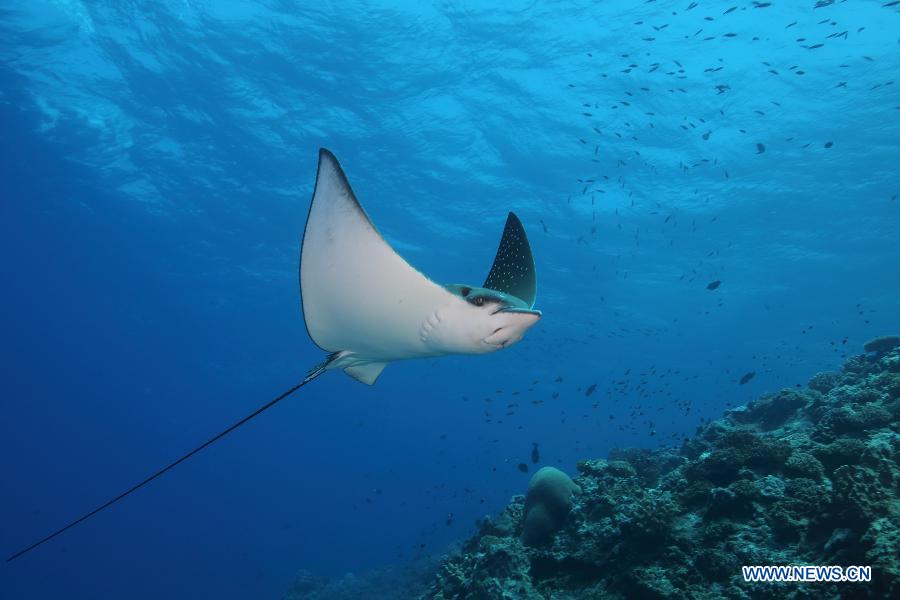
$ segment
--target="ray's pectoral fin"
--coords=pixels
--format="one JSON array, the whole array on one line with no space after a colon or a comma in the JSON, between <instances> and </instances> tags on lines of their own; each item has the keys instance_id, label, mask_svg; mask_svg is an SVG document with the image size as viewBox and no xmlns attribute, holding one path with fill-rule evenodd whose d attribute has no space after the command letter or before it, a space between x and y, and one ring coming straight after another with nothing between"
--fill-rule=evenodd
<instances>
[{"instance_id":1,"label":"ray's pectoral fin","mask_svg":"<svg viewBox=\"0 0 900 600\"><path fill-rule=\"evenodd\" d=\"M304 320L311 339L323 350L333 353L323 365L327 369L341 369L362 383L373 384L386 365L391 361L430 355L432 351L419 339L423 319L453 299L450 293L417 270L395 251L379 232L357 199L339 163L331 152L321 149L316 182L301 246L300 263L300 286Z\"/></svg>"},{"instance_id":2,"label":"ray's pectoral fin","mask_svg":"<svg viewBox=\"0 0 900 600\"><path fill-rule=\"evenodd\" d=\"M505 293L520 299L526 304L529 309L534 307L536 296L536 274L534 261L529 243L522 223L514 213L509 212L502 237L491 269L482 287Z\"/></svg>"}]
</instances>

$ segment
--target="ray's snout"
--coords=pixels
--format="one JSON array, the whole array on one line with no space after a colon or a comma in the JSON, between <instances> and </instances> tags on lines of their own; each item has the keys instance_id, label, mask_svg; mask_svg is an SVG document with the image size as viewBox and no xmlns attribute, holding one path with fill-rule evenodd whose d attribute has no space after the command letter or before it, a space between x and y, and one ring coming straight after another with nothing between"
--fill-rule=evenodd
<instances>
[{"instance_id":1,"label":"ray's snout","mask_svg":"<svg viewBox=\"0 0 900 600\"><path fill-rule=\"evenodd\" d=\"M541 312L537 310L513 309L505 309L497 312L495 316L497 328L489 336L484 339L485 343L501 348L507 347L521 340L524 335L541 317Z\"/></svg>"}]
</instances>

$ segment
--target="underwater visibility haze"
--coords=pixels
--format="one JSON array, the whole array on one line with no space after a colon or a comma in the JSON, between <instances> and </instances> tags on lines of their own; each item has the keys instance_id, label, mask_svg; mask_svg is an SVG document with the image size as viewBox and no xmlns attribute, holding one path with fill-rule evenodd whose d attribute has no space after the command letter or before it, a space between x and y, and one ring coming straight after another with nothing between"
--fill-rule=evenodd
<instances>
[{"instance_id":1,"label":"underwater visibility haze","mask_svg":"<svg viewBox=\"0 0 900 600\"><path fill-rule=\"evenodd\" d=\"M2 566L0 598L217 598L490 597L742 597L741 564L873 564L874 584L853 584L860 598L900 594L900 338L900 148L900 3L883 0L772 2L336 2L172 0L157 2L11 0L0 6L0 194L4 398L0 405L0 542L8 558L139 482L324 367L311 383L130 496ZM345 203L318 220L311 207L320 156L334 160L329 198ZM422 327L396 306L404 300L431 315ZM822 587L825 598L850 589Z\"/></svg>"}]
</instances>

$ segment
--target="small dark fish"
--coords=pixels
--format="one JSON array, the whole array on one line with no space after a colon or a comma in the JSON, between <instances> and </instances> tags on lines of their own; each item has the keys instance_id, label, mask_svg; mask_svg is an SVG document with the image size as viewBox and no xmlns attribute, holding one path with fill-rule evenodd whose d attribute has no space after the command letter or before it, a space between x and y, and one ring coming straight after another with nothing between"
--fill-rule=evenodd
<instances>
[{"instance_id":1,"label":"small dark fish","mask_svg":"<svg viewBox=\"0 0 900 600\"><path fill-rule=\"evenodd\" d=\"M761 154L765 152L765 148L764 144L760 143L756 143L757 154Z\"/></svg>"},{"instance_id":2,"label":"small dark fish","mask_svg":"<svg viewBox=\"0 0 900 600\"><path fill-rule=\"evenodd\" d=\"M706 289L710 290L714 290L718 288L721 284L721 280L717 280L710 282L706 287Z\"/></svg>"},{"instance_id":3,"label":"small dark fish","mask_svg":"<svg viewBox=\"0 0 900 600\"><path fill-rule=\"evenodd\" d=\"M831 141L829 141L824 144L825 149L826 148L830 148L833 146L833 142Z\"/></svg>"},{"instance_id":4,"label":"small dark fish","mask_svg":"<svg viewBox=\"0 0 900 600\"><path fill-rule=\"evenodd\" d=\"M543 221L544 220L540 220L540 222L543 228L544 233L548 233L548 229L546 225Z\"/></svg>"},{"instance_id":5,"label":"small dark fish","mask_svg":"<svg viewBox=\"0 0 900 600\"><path fill-rule=\"evenodd\" d=\"M756 373L751 371L742 376L740 380L739 379L739 384L742 385L746 384L751 380L752 380Z\"/></svg>"},{"instance_id":6,"label":"small dark fish","mask_svg":"<svg viewBox=\"0 0 900 600\"><path fill-rule=\"evenodd\" d=\"M539 448L538 443L533 443L533 447L531 453L531 460L533 464L537 464L540 460Z\"/></svg>"},{"instance_id":7,"label":"small dark fish","mask_svg":"<svg viewBox=\"0 0 900 600\"><path fill-rule=\"evenodd\" d=\"M597 383L593 383L595 384L592 384L587 388L585 392L585 396L590 396L593 394L597 387Z\"/></svg>"},{"instance_id":8,"label":"small dark fish","mask_svg":"<svg viewBox=\"0 0 900 600\"><path fill-rule=\"evenodd\" d=\"M520 463L516 466L518 470L524 473L527 473L529 469L528 465L524 463Z\"/></svg>"}]
</instances>

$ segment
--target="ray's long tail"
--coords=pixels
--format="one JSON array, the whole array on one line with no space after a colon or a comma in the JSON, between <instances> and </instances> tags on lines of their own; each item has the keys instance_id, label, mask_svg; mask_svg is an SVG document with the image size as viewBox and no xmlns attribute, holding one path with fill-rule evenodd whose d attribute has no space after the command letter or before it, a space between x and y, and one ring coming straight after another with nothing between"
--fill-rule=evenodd
<instances>
[{"instance_id":1,"label":"ray's long tail","mask_svg":"<svg viewBox=\"0 0 900 600\"><path fill-rule=\"evenodd\" d=\"M302 381L260 407L210 439L115 497L54 532L12 555L7 558L5 562L10 562L50 540L114 504L188 459L286 398L327 370L329 363L334 356L330 355L326 360L309 371Z\"/></svg>"}]
</instances>

